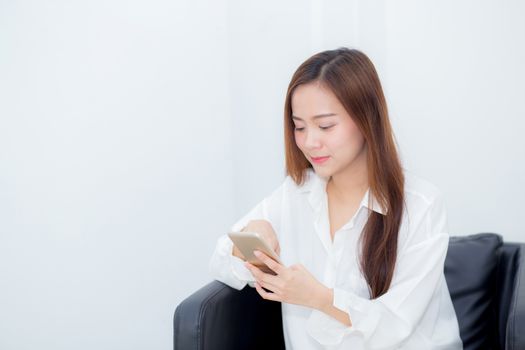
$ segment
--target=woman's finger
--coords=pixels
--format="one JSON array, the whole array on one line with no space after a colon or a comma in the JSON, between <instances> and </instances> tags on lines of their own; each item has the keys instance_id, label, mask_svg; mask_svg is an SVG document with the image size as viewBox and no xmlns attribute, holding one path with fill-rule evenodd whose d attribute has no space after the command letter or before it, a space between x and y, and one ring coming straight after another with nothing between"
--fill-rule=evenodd
<instances>
[{"instance_id":1,"label":"woman's finger","mask_svg":"<svg viewBox=\"0 0 525 350\"><path fill-rule=\"evenodd\" d=\"M282 283L279 277L261 271L258 267L246 262L245 265L250 271L257 281L260 281L266 289L267 286L272 288L267 288L279 294Z\"/></svg>"},{"instance_id":2,"label":"woman's finger","mask_svg":"<svg viewBox=\"0 0 525 350\"><path fill-rule=\"evenodd\" d=\"M255 282L255 287L257 291L262 298L268 300L277 301L281 301L280 297L277 294L264 291L260 284L257 282Z\"/></svg>"},{"instance_id":3,"label":"woman's finger","mask_svg":"<svg viewBox=\"0 0 525 350\"><path fill-rule=\"evenodd\" d=\"M255 256L270 268L270 269L278 274L280 274L285 271L284 270L284 266L283 266L262 252L255 249L254 254Z\"/></svg>"}]
</instances>

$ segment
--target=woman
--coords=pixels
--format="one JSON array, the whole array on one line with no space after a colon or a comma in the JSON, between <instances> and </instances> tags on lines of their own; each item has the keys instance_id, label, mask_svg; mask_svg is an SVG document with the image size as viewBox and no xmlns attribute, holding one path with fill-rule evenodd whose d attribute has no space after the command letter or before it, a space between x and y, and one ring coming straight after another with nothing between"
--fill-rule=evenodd
<instances>
[{"instance_id":1,"label":"woman","mask_svg":"<svg viewBox=\"0 0 525 350\"><path fill-rule=\"evenodd\" d=\"M374 66L365 54L356 50L341 48L317 53L301 65L293 76L286 96L284 117L286 164L287 176L281 185L235 224L230 230L258 231L280 255L283 266L262 253L257 256L277 275L265 273L245 261L226 234L220 237L210 263L210 269L214 278L240 290L248 283L265 299L281 302L286 349L463 349L457 320L444 275L444 263L449 239L444 205L441 194L435 186L403 169L396 148L382 88Z\"/></svg>"}]
</instances>

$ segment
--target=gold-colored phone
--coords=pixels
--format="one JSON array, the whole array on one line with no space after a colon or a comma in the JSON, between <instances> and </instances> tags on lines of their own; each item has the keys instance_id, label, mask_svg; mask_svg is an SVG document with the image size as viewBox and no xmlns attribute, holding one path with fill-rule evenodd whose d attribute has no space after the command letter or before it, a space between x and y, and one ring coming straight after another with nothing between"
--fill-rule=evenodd
<instances>
[{"instance_id":1,"label":"gold-colored phone","mask_svg":"<svg viewBox=\"0 0 525 350\"><path fill-rule=\"evenodd\" d=\"M258 250L263 252L270 257L279 263L282 264L282 263L279 257L264 239L263 237L256 232L230 232L228 235L235 245L245 257L247 261L254 265L266 273L276 274L273 270L269 269L266 264L259 260L253 253L254 250Z\"/></svg>"}]
</instances>

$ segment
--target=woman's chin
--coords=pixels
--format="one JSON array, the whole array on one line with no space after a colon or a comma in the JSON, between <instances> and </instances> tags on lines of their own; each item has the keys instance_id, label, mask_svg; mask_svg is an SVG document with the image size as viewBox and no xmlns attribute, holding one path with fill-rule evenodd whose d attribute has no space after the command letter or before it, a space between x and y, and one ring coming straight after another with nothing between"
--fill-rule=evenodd
<instances>
[{"instance_id":1,"label":"woman's chin","mask_svg":"<svg viewBox=\"0 0 525 350\"><path fill-rule=\"evenodd\" d=\"M325 167L313 165L313 168L316 174L322 177L329 177L331 174L331 170Z\"/></svg>"}]
</instances>

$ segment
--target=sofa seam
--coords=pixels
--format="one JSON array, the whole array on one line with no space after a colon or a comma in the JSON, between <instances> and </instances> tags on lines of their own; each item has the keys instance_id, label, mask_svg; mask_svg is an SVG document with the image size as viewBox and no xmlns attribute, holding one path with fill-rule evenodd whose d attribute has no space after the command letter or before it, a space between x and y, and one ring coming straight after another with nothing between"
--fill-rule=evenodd
<instances>
[{"instance_id":1,"label":"sofa seam","mask_svg":"<svg viewBox=\"0 0 525 350\"><path fill-rule=\"evenodd\" d=\"M513 316L512 327L513 339L515 335L515 327L517 315L516 309L518 304L519 298L519 292L521 288L521 281L523 265L522 263L523 259L523 249L524 245L521 245L519 253L519 256L517 260L518 262L518 267L516 284L515 289L518 293L515 298L514 303L515 304L513 310L514 308ZM514 342L513 344L513 350L514 348Z\"/></svg>"},{"instance_id":2,"label":"sofa seam","mask_svg":"<svg viewBox=\"0 0 525 350\"><path fill-rule=\"evenodd\" d=\"M198 345L197 349L199 350L203 349L204 344L201 340L202 322L201 324L202 316L208 307L208 301L214 297L226 288L226 286L221 286L221 288L219 289L214 293L210 295L204 300L202 304L205 305L199 310L198 323L198 331L197 333Z\"/></svg>"}]
</instances>

